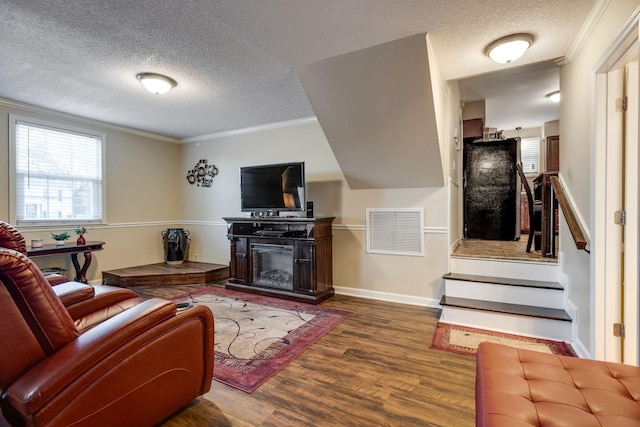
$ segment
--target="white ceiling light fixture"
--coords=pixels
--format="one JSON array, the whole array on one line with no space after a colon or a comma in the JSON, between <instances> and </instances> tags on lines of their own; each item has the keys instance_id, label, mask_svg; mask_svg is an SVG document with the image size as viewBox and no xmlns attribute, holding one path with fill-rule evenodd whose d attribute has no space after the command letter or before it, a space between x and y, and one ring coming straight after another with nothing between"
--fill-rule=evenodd
<instances>
[{"instance_id":1,"label":"white ceiling light fixture","mask_svg":"<svg viewBox=\"0 0 640 427\"><path fill-rule=\"evenodd\" d=\"M559 103L561 98L560 91L555 91L546 95L546 98L550 101L555 103Z\"/></svg>"},{"instance_id":2,"label":"white ceiling light fixture","mask_svg":"<svg viewBox=\"0 0 640 427\"><path fill-rule=\"evenodd\" d=\"M491 42L485 49L485 53L496 62L501 63L510 63L521 57L534 41L534 35L527 33L519 33L506 36Z\"/></svg>"},{"instance_id":3,"label":"white ceiling light fixture","mask_svg":"<svg viewBox=\"0 0 640 427\"><path fill-rule=\"evenodd\" d=\"M169 77L160 74L152 73L140 73L135 76L142 84L146 89L155 94L164 94L168 92L177 85L177 82Z\"/></svg>"}]
</instances>

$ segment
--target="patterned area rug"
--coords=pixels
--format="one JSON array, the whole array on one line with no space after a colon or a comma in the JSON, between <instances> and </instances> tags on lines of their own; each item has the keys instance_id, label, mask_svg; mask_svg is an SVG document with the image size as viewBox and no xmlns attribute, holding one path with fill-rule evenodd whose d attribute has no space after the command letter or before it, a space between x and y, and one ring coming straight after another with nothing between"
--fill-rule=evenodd
<instances>
[{"instance_id":1,"label":"patterned area rug","mask_svg":"<svg viewBox=\"0 0 640 427\"><path fill-rule=\"evenodd\" d=\"M438 322L433 335L430 348L434 348L467 355L475 355L480 342L486 341L503 344L518 348L531 350L548 353L577 357L575 353L569 344L565 342L556 341L513 335L492 331L478 329Z\"/></svg>"},{"instance_id":2,"label":"patterned area rug","mask_svg":"<svg viewBox=\"0 0 640 427\"><path fill-rule=\"evenodd\" d=\"M206 305L212 310L214 317L214 342L215 350L214 379L248 393L252 392L322 337L349 315L347 311L326 307L289 301L222 289L208 288L172 298L177 303L186 302L196 305Z\"/></svg>"}]
</instances>

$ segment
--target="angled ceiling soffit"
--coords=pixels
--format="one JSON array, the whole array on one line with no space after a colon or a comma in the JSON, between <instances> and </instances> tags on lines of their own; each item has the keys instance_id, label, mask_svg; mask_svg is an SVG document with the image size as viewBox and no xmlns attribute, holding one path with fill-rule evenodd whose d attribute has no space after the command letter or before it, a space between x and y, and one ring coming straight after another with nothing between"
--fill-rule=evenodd
<instances>
[{"instance_id":1,"label":"angled ceiling soffit","mask_svg":"<svg viewBox=\"0 0 640 427\"><path fill-rule=\"evenodd\" d=\"M435 107L426 38L426 34L422 33L380 45L326 59L298 68L297 73L325 135L351 189L440 187L444 185L443 173L436 121Z\"/></svg>"}]
</instances>

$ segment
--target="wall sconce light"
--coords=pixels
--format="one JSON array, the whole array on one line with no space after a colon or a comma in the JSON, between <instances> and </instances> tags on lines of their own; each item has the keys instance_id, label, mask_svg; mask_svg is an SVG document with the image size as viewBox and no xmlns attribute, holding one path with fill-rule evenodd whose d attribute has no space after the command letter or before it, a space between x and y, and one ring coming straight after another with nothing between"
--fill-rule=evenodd
<instances>
[{"instance_id":1,"label":"wall sconce light","mask_svg":"<svg viewBox=\"0 0 640 427\"><path fill-rule=\"evenodd\" d=\"M555 91L546 95L546 98L550 101L556 103L560 102L561 94L560 96L560 91Z\"/></svg>"},{"instance_id":2,"label":"wall sconce light","mask_svg":"<svg viewBox=\"0 0 640 427\"><path fill-rule=\"evenodd\" d=\"M534 41L534 35L527 33L519 33L517 34L509 35L496 40L490 43L485 49L485 53L496 62L501 63L510 63L520 58Z\"/></svg>"},{"instance_id":3,"label":"wall sconce light","mask_svg":"<svg viewBox=\"0 0 640 427\"><path fill-rule=\"evenodd\" d=\"M165 94L177 85L176 81L166 76L160 74L152 73L140 73L135 76L145 88L151 92L155 94Z\"/></svg>"}]
</instances>

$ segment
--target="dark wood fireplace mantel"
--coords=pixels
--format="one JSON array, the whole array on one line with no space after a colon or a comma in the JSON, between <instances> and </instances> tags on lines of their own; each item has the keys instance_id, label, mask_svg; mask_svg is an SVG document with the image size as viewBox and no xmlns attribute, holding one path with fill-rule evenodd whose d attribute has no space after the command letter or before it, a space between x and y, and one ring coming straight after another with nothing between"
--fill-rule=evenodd
<instances>
[{"instance_id":1,"label":"dark wood fireplace mantel","mask_svg":"<svg viewBox=\"0 0 640 427\"><path fill-rule=\"evenodd\" d=\"M313 218L291 218L277 217L239 218L224 218L228 225L228 238L230 242L230 278L225 288L268 296L316 304L321 302L335 294L332 284L332 223L335 217ZM285 286L268 285L258 277L260 273L260 260L256 254L264 252L270 245L276 248L288 247L289 251L276 251L281 258L284 253L290 254L290 259L277 263L286 271L281 276L292 275L292 283Z\"/></svg>"}]
</instances>

